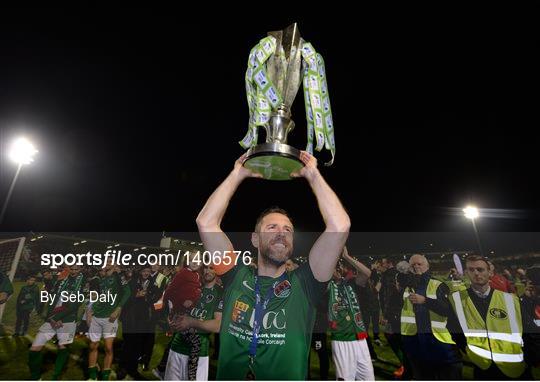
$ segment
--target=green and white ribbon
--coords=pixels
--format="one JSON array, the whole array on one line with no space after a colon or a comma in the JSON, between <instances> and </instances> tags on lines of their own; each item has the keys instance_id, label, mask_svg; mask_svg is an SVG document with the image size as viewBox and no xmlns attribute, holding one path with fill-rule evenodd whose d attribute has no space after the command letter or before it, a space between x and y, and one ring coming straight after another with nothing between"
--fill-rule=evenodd
<instances>
[{"instance_id":1,"label":"green and white ribbon","mask_svg":"<svg viewBox=\"0 0 540 382\"><path fill-rule=\"evenodd\" d=\"M351 286L343 280L338 283L332 280L329 284L329 305L328 316L330 321L338 321L339 317L339 311L334 311L334 306L343 309L347 309L351 315L357 329L357 331L362 332L366 331L364 323L362 319L361 310L356 294ZM344 301L348 302L345 305Z\"/></svg>"},{"instance_id":2,"label":"green and white ribbon","mask_svg":"<svg viewBox=\"0 0 540 382\"><path fill-rule=\"evenodd\" d=\"M331 151L332 159L325 165L329 166L333 163L335 155L335 143L333 123L324 63L322 56L316 52L311 44L302 40L301 54L303 59L302 64L303 86L306 112L307 130L307 142L306 151L312 154L314 150L321 151L324 147ZM274 37L268 36L261 40L250 52L247 71L245 76L249 113L248 131L244 138L239 143L245 150L256 145L258 137L258 127L268 123L272 111L276 111L278 107L282 102L282 98L266 72L266 62L276 50L276 42Z\"/></svg>"}]
</instances>

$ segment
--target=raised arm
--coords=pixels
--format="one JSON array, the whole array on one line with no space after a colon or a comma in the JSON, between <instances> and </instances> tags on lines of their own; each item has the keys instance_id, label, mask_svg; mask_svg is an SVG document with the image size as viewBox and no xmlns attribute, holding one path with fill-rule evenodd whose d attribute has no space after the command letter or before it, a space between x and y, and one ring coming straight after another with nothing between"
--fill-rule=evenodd
<instances>
[{"instance_id":1,"label":"raised arm","mask_svg":"<svg viewBox=\"0 0 540 382\"><path fill-rule=\"evenodd\" d=\"M360 275L364 276L365 280L369 279L370 276L371 278L371 270L366 266L349 255L346 245L343 249L343 253L342 255L345 260L358 272L357 280L357 284L361 279Z\"/></svg>"},{"instance_id":2,"label":"raised arm","mask_svg":"<svg viewBox=\"0 0 540 382\"><path fill-rule=\"evenodd\" d=\"M313 156L303 150L301 154L301 159L305 165L299 172L291 175L297 177L304 177L308 182L317 199L318 205L326 227L325 230L317 240L311 250L309 256L309 263L315 278L321 282L325 282L331 279L334 269L348 237L350 226L350 219L348 215L337 196L324 179L317 168L317 161Z\"/></svg>"},{"instance_id":3,"label":"raised arm","mask_svg":"<svg viewBox=\"0 0 540 382\"><path fill-rule=\"evenodd\" d=\"M225 233L221 230L221 223L230 201L236 190L243 180L249 177L261 177L261 175L254 173L242 166L245 157L245 153L235 162L234 169L213 193L209 198L197 217L196 221L201 239L204 245L205 250L222 255L224 251L233 251L233 245ZM225 268L219 265L215 270L219 276L224 273L233 266Z\"/></svg>"}]
</instances>

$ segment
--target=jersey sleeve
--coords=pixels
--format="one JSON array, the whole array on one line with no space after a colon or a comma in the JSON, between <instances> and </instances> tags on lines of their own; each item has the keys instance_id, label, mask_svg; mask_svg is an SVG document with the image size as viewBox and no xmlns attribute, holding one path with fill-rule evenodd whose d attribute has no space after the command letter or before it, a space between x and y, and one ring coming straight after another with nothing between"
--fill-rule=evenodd
<instances>
[{"instance_id":1,"label":"jersey sleeve","mask_svg":"<svg viewBox=\"0 0 540 382\"><path fill-rule=\"evenodd\" d=\"M320 282L316 280L314 276L311 268L308 262L301 264L297 269L293 271L299 279L301 283L303 289L308 299L311 304L315 305L319 304L321 299L323 296L327 286L328 282Z\"/></svg>"},{"instance_id":2,"label":"jersey sleeve","mask_svg":"<svg viewBox=\"0 0 540 382\"><path fill-rule=\"evenodd\" d=\"M225 273L220 276L219 276L222 282L224 290L226 290L230 285L233 281L236 275L240 269L241 268L246 266L242 264L239 264L230 269Z\"/></svg>"}]
</instances>

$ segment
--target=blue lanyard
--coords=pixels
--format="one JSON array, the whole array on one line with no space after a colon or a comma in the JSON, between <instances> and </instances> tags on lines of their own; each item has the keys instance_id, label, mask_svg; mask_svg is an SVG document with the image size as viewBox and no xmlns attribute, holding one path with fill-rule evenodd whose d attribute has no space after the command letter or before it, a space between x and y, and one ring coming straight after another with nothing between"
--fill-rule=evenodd
<instances>
[{"instance_id":1,"label":"blue lanyard","mask_svg":"<svg viewBox=\"0 0 540 382\"><path fill-rule=\"evenodd\" d=\"M269 287L265 297L264 301L261 300L260 285L258 276L255 273L254 277L255 283L255 312L253 326L253 333L251 342L249 348L249 359L252 364L256 355L256 351L258 339L258 335L261 327L261 323L265 312L272 295L274 288L275 283ZM277 282L278 284L282 282L286 279L287 272L285 271L280 277Z\"/></svg>"}]
</instances>

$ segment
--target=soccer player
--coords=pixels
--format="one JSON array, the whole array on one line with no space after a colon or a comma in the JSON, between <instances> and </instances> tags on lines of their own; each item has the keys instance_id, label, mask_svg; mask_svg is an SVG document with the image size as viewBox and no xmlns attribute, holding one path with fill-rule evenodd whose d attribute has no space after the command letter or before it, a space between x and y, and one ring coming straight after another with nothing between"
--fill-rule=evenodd
<instances>
[{"instance_id":1,"label":"soccer player","mask_svg":"<svg viewBox=\"0 0 540 382\"><path fill-rule=\"evenodd\" d=\"M47 305L46 322L42 324L30 348L28 362L32 380L39 380L41 377L42 355L41 351L44 345L56 335L58 342L58 349L52 379L55 380L59 379L61 373L69 357L69 345L73 342L77 324L77 316L79 307L82 303L75 301L63 301L61 297L63 293L67 295L76 295L83 290L85 283L85 279L78 265L72 265L69 270L69 276L56 282L55 286L51 290L56 297L51 305Z\"/></svg>"},{"instance_id":2,"label":"soccer player","mask_svg":"<svg viewBox=\"0 0 540 382\"><path fill-rule=\"evenodd\" d=\"M200 234L206 250L221 255L222 262L215 261L216 273L221 276L224 287L224 304L221 329L217 379L237 380L250 379L307 379L307 363L315 314L315 306L332 274L347 238L350 226L350 219L338 198L319 172L316 159L307 152L302 152L300 157L305 167L291 176L305 178L314 193L325 224L325 230L310 250L309 261L301 265L295 271L286 272L286 261L292 256L294 226L286 211L276 208L266 210L260 216L251 237L251 242L258 252L256 269L245 265L240 260L236 266L234 261L227 265L233 246L221 227L221 222L231 198L239 185L247 178L260 176L243 167L244 155L237 160L231 173L210 197L196 220ZM292 369L285 365L296 365Z\"/></svg>"},{"instance_id":3,"label":"soccer player","mask_svg":"<svg viewBox=\"0 0 540 382\"><path fill-rule=\"evenodd\" d=\"M333 278L329 285L328 317L331 336L332 355L336 370L336 379L341 380L374 380L375 377L367 340L368 334L362 318L361 309L353 283L353 279L348 280L343 277L345 272L342 266L338 265L334 273ZM357 270L358 274L357 279L365 280L371 276L371 270L350 256L344 247L343 258Z\"/></svg>"},{"instance_id":4,"label":"soccer player","mask_svg":"<svg viewBox=\"0 0 540 382\"><path fill-rule=\"evenodd\" d=\"M223 290L220 286L216 284L216 272L210 267L204 267L202 295L197 305L192 308L189 315L182 316L178 322L172 324L172 328L178 331L174 336L169 354L164 380L188 380L188 364L192 344L186 341L186 337L178 333L192 328L197 330L200 340L200 349L198 355L198 362L196 370L196 380L208 380L209 362L210 333L218 333L220 328L222 312L222 298Z\"/></svg>"},{"instance_id":5,"label":"soccer player","mask_svg":"<svg viewBox=\"0 0 540 382\"><path fill-rule=\"evenodd\" d=\"M97 380L97 374L98 368L97 363L99 343L102 337L104 341L105 354L101 376L101 380L109 380L113 358L113 344L118 328L118 318L120 315L122 307L130 297L130 290L128 285L122 285L120 276L116 270L116 266L109 261L104 268L100 270L99 287L100 296L114 296L114 302L110 299L96 301L92 303L91 307L88 311L87 320L89 324L88 336L91 342L89 347L88 362L89 366L88 373L89 380Z\"/></svg>"}]
</instances>

